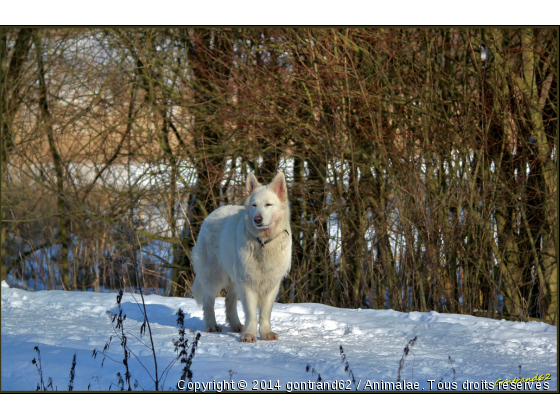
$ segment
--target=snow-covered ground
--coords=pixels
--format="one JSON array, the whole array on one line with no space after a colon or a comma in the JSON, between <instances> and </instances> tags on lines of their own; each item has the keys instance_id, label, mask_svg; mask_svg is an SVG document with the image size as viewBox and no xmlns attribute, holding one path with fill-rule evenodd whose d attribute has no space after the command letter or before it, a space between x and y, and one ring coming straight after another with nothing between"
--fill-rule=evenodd
<instances>
[{"instance_id":1,"label":"snow-covered ground","mask_svg":"<svg viewBox=\"0 0 560 420\"><path fill-rule=\"evenodd\" d=\"M226 381L237 389L245 380L247 389L295 390L328 385L330 389L375 390L375 386L396 387L399 369L405 346L416 337L400 373L401 385L427 390L455 388L460 392L467 380L472 390L499 389L496 381L551 375L538 383L540 390L557 390L557 327L539 322L521 323L454 314L424 313L403 313L390 310L369 310L341 309L319 304L275 304L272 315L272 327L281 336L277 342L241 343L239 335L225 326L222 333L203 333L202 310L190 299L147 295L145 299L153 335L160 374L175 356L173 340L179 339L175 313L179 307L184 311L189 342L197 331L202 332L192 367L194 386L214 390L224 389ZM102 365L103 355L92 358L93 349L101 351L114 331L106 311L116 312L116 293L48 291L31 292L12 288L2 281L1 297L1 390L34 391L39 379L36 365L31 362L38 357L33 347L39 347L44 379L52 378L53 387L67 391L72 358L76 354L74 390L117 390L117 371L124 375L124 365L106 359ZM139 389L153 390L153 359L146 336L138 340L142 317L137 302L141 296L125 293L122 302L129 347L151 374L148 374L135 359L130 361L130 372ZM164 390L176 390L182 366L176 362L166 377ZM114 360L122 361L123 353L118 339L113 337L108 353ZM224 298L217 298L216 309L218 324L225 325ZM342 360L340 345L344 350L349 367L357 381L353 384ZM311 369L306 371L307 364L322 376L321 384ZM538 382L528 382L535 391ZM241 320L243 312L239 303Z\"/></svg>"}]
</instances>

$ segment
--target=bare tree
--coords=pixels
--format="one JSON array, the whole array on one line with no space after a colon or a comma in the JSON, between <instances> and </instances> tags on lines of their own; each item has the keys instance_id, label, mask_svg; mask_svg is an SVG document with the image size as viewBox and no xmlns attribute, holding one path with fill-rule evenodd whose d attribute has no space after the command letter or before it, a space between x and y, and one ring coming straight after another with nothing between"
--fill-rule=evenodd
<instances>
[{"instance_id":1,"label":"bare tree","mask_svg":"<svg viewBox=\"0 0 560 420\"><path fill-rule=\"evenodd\" d=\"M241 202L245 175L251 171L265 181L280 169L286 173L290 191L294 257L290 275L282 282L279 299L285 302L320 302L337 306L451 312L556 323L557 299L557 30L553 28L389 28L294 28L50 29L2 29L2 240L6 274L20 280L41 278L46 287L89 288L92 284L112 286L108 268L125 249L116 229L123 218L143 217L149 222L138 234L144 246L133 249L144 257L154 286L180 297L188 293L193 274L189 257L204 218L219 205Z\"/></svg>"}]
</instances>

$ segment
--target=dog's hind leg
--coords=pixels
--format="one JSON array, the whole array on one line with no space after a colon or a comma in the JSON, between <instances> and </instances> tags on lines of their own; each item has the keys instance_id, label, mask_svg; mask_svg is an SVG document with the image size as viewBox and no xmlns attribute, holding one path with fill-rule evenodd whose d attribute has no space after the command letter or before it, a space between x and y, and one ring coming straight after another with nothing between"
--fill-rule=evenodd
<instances>
[{"instance_id":1,"label":"dog's hind leg","mask_svg":"<svg viewBox=\"0 0 560 420\"><path fill-rule=\"evenodd\" d=\"M233 332L243 332L244 328L239 319L237 311L237 307L238 295L235 289L235 285L231 282L228 287L228 291L225 299L226 313L226 321L230 326Z\"/></svg>"},{"instance_id":2,"label":"dog's hind leg","mask_svg":"<svg viewBox=\"0 0 560 420\"><path fill-rule=\"evenodd\" d=\"M215 302L215 298L220 289L216 290L219 286L211 280L216 277L215 270L199 265L196 271L196 277L192 289L194 298L196 299L197 304L202 305L203 309L203 315L205 326L207 332L220 332L222 328L217 325L214 308ZM207 262L198 260L198 262Z\"/></svg>"},{"instance_id":3,"label":"dog's hind leg","mask_svg":"<svg viewBox=\"0 0 560 420\"><path fill-rule=\"evenodd\" d=\"M218 326L215 317L214 307L215 303L215 294L209 294L205 293L203 300L203 307L205 327L207 332L222 332L222 327Z\"/></svg>"},{"instance_id":4,"label":"dog's hind leg","mask_svg":"<svg viewBox=\"0 0 560 420\"><path fill-rule=\"evenodd\" d=\"M222 332L222 327L218 326L215 317L215 299L217 295L222 288L220 273L216 272L216 270L208 270L206 275L208 275L204 289L203 304L204 319L207 332Z\"/></svg>"}]
</instances>

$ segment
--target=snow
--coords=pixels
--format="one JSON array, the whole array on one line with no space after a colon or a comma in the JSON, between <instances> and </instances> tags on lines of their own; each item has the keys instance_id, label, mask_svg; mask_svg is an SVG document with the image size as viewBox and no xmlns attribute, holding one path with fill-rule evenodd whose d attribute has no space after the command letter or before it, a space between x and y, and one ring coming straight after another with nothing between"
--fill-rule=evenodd
<instances>
[{"instance_id":1,"label":"snow","mask_svg":"<svg viewBox=\"0 0 560 420\"><path fill-rule=\"evenodd\" d=\"M501 379L508 380L550 374L550 380L540 382L540 390L557 390L557 327L541 322L521 323L456 314L424 313L416 312L406 313L390 310L341 309L319 304L274 304L271 327L280 337L278 342L241 343L239 334L224 326L222 334L203 332L202 310L192 299L146 295L145 300L152 331L160 373L175 357L173 340L179 339L175 313L180 307L185 313L186 336L190 343L197 331L202 333L192 364L193 380L198 388L231 382L247 381L247 390L262 387L287 391L318 386L317 375L305 370L308 364L321 375L323 383L355 389L340 353L341 345L359 390L368 390L366 384L396 382L405 346L416 336L416 340L404 362L400 377L411 387L416 381L419 390L441 389L451 388L454 382L458 392L466 381L480 388ZM73 354L77 359L74 390L117 390L117 371L124 375L124 366L107 358L102 365L103 355L91 356L94 348L100 352L114 331L107 311L116 312L116 293L49 291L28 291L12 288L2 281L1 294L1 390L34 391L40 378L32 360L37 357L34 347L39 347L44 380L50 377L57 390L67 390ZM150 376L135 359L130 360L130 370L140 389L153 390L153 360L147 336L139 337L142 315L137 302L141 302L140 296L125 292L122 302L129 347L149 371ZM177 362L170 370L164 385L164 390L176 390L182 367ZM114 337L107 354L115 360L122 360L123 353L118 338ZM216 316L219 324L225 326L224 298L216 298ZM239 313L243 322L243 311L239 302Z\"/></svg>"}]
</instances>

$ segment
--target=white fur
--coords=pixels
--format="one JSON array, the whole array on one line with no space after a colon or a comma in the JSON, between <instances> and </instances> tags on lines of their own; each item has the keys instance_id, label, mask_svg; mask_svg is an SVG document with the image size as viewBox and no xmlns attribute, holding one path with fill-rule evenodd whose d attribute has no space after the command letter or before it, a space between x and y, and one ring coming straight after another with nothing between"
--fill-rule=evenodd
<instances>
[{"instance_id":1,"label":"white fur","mask_svg":"<svg viewBox=\"0 0 560 420\"><path fill-rule=\"evenodd\" d=\"M278 292L281 280L288 274L291 265L292 243L286 185L284 175L279 172L269 186L260 185L254 175L249 173L246 184L246 196L244 206L224 206L211 213L202 224L197 243L192 252L193 267L196 275L192 290L197 303L203 306L205 326L208 332L222 331L216 322L214 310L215 297L225 286L228 290L226 297L226 321L234 332L245 332L241 341L255 342L257 333L257 308L260 308L260 330L261 340L277 340L277 334L271 331L270 319L273 304ZM241 298L245 315L245 327L242 326L237 313L237 298ZM262 243L269 241L262 247L258 240Z\"/></svg>"}]
</instances>

